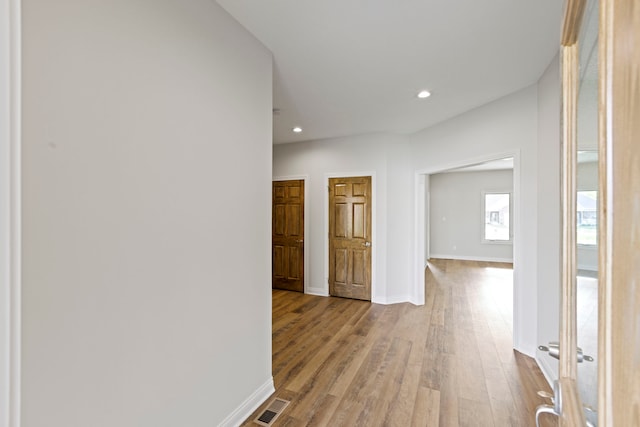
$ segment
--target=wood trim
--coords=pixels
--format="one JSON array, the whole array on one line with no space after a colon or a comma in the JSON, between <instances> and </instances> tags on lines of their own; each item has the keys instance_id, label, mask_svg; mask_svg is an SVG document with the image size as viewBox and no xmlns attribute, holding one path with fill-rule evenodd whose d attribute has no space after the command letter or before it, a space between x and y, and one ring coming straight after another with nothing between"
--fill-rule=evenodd
<instances>
[{"instance_id":1,"label":"wood trim","mask_svg":"<svg viewBox=\"0 0 640 427\"><path fill-rule=\"evenodd\" d=\"M611 78L608 72L608 66L611 62L612 24L612 13L613 1L603 0L600 5L599 18L599 40L598 53L599 57L598 110L598 182L599 194L598 217L599 228L598 241L598 297L599 301L598 310L598 333L599 337L598 348L598 424L602 426L613 426L612 400L612 379L611 352L611 334L606 331L611 331L612 308L611 304L612 262L610 251L610 236L612 236L612 225L608 213L611 209L610 204L610 188L611 178L606 174L611 173L612 169L608 164L611 160L607 144L613 140L608 134L612 130L608 120L611 116L606 113L606 108L611 90L609 86Z\"/></svg>"},{"instance_id":2,"label":"wood trim","mask_svg":"<svg viewBox=\"0 0 640 427\"><path fill-rule=\"evenodd\" d=\"M584 14L584 10L586 5L586 0L568 0L565 5L565 12L562 27L561 46L571 46L577 42Z\"/></svg>"},{"instance_id":3,"label":"wood trim","mask_svg":"<svg viewBox=\"0 0 640 427\"><path fill-rule=\"evenodd\" d=\"M582 426L586 426L586 421L581 400L578 391L578 387L575 379L566 378L562 378L559 380L560 384L560 391L562 398L562 416L560 419L560 425L568 427Z\"/></svg>"},{"instance_id":4,"label":"wood trim","mask_svg":"<svg viewBox=\"0 0 640 427\"><path fill-rule=\"evenodd\" d=\"M600 221L604 221L606 231L599 241L600 280L601 296L600 313L601 319L599 358L599 426L636 425L640 418L640 341L640 295L637 288L640 275L640 228L637 223L640 213L640 123L640 79L637 72L640 67L640 7L638 0L601 0L601 26L600 113L599 122L601 127L599 144L601 192Z\"/></svg>"},{"instance_id":5,"label":"wood trim","mask_svg":"<svg viewBox=\"0 0 640 427\"><path fill-rule=\"evenodd\" d=\"M578 51L577 44L562 47L562 97L563 101L562 110L562 169L561 173L562 189L562 262L563 266L561 292L560 356L559 373L560 378L568 378L575 381L577 372L576 343L577 330L575 313L576 309L576 186L577 160L577 106L578 84Z\"/></svg>"}]
</instances>

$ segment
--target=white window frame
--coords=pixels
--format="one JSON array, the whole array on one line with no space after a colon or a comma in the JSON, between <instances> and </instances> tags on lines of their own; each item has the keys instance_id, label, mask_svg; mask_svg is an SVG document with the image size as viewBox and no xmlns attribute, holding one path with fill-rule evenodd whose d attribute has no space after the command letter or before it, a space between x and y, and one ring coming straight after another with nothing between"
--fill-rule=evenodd
<instances>
[{"instance_id":1,"label":"white window frame","mask_svg":"<svg viewBox=\"0 0 640 427\"><path fill-rule=\"evenodd\" d=\"M508 190L485 190L481 192L482 196L481 205L481 243L486 244L509 245L513 244L513 192ZM485 235L486 229L486 196L492 194L509 194L509 240L494 240L486 239Z\"/></svg>"},{"instance_id":2,"label":"white window frame","mask_svg":"<svg viewBox=\"0 0 640 427\"><path fill-rule=\"evenodd\" d=\"M577 240L578 240L577 231L577 219L576 217L576 243L579 248L583 249L592 250L596 250L597 246L597 239L595 244L579 243ZM577 190L576 193L576 199L577 197L579 192L596 192L596 195L598 201L600 197L599 191L597 190ZM599 219L598 216L598 210L596 206L596 230Z\"/></svg>"}]
</instances>

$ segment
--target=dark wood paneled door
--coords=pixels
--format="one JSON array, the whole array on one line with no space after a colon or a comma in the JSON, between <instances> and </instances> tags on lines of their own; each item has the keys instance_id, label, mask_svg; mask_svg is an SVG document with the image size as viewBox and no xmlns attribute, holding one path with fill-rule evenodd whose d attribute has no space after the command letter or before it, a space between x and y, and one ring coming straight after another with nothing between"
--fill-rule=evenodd
<instances>
[{"instance_id":1,"label":"dark wood paneled door","mask_svg":"<svg viewBox=\"0 0 640 427\"><path fill-rule=\"evenodd\" d=\"M304 292L304 180L290 180L288 181L274 181L272 188L273 192L272 197L273 202L272 209L273 222L272 227L272 288Z\"/></svg>"},{"instance_id":2,"label":"dark wood paneled door","mask_svg":"<svg viewBox=\"0 0 640 427\"><path fill-rule=\"evenodd\" d=\"M371 177L350 177L348 178L330 178L329 183L329 287L330 295L371 301Z\"/></svg>"}]
</instances>

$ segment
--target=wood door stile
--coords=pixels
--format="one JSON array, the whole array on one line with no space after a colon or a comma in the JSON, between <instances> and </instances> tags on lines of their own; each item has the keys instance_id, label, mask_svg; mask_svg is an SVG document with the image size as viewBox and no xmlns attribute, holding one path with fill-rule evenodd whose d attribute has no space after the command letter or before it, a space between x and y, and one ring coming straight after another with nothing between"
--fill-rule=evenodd
<instances>
[{"instance_id":1,"label":"wood door stile","mask_svg":"<svg viewBox=\"0 0 640 427\"><path fill-rule=\"evenodd\" d=\"M371 301L371 177L333 178L329 179L329 294L335 296L366 300Z\"/></svg>"},{"instance_id":2,"label":"wood door stile","mask_svg":"<svg viewBox=\"0 0 640 427\"><path fill-rule=\"evenodd\" d=\"M599 217L601 224L599 238L600 327L599 356L599 426L623 426L640 425L640 293L638 289L640 274L640 186L640 96L640 2L636 0L606 0L601 2L600 49L600 135L599 146L601 203Z\"/></svg>"},{"instance_id":3,"label":"wood door stile","mask_svg":"<svg viewBox=\"0 0 640 427\"><path fill-rule=\"evenodd\" d=\"M274 181L272 186L273 192L272 198L273 202L272 245L272 288L304 292L304 180L291 180L289 181Z\"/></svg>"}]
</instances>

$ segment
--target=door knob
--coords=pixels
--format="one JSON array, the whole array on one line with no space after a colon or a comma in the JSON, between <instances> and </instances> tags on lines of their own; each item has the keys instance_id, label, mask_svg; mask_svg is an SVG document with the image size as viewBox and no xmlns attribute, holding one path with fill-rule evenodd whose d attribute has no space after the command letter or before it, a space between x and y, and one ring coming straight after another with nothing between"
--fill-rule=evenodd
<instances>
[{"instance_id":1,"label":"door knob","mask_svg":"<svg viewBox=\"0 0 640 427\"><path fill-rule=\"evenodd\" d=\"M304 240L300 239L301 240L296 240L297 243L303 243Z\"/></svg>"},{"instance_id":2,"label":"door knob","mask_svg":"<svg viewBox=\"0 0 640 427\"><path fill-rule=\"evenodd\" d=\"M364 241L363 246L368 247L372 246L371 245L371 242L367 242L369 241L365 242Z\"/></svg>"}]
</instances>

